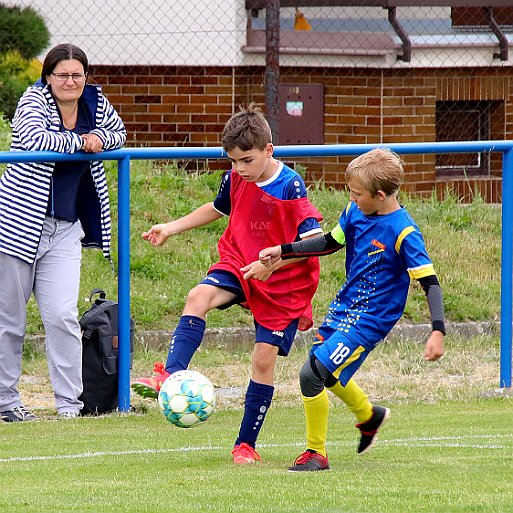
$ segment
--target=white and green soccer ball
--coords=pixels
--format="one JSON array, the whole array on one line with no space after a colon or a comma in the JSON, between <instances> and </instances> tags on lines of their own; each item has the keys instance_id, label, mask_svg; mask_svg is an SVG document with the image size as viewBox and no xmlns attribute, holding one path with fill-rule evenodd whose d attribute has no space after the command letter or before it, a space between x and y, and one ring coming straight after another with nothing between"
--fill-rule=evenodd
<instances>
[{"instance_id":1,"label":"white and green soccer ball","mask_svg":"<svg viewBox=\"0 0 513 513\"><path fill-rule=\"evenodd\" d=\"M197 371L189 370L182 370L171 374L164 382L161 387L158 398L158 402L162 412L168 421L179 427L189 428L207 420L213 412L215 405L215 398L214 387L209 379Z\"/></svg>"}]
</instances>

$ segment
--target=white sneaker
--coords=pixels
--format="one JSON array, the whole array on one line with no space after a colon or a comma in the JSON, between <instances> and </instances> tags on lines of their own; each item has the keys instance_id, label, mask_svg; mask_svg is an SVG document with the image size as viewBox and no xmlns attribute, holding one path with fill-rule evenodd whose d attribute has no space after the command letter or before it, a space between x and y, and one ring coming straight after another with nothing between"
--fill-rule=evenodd
<instances>
[{"instance_id":1,"label":"white sneaker","mask_svg":"<svg viewBox=\"0 0 513 513\"><path fill-rule=\"evenodd\" d=\"M62 419L74 419L79 417L79 413L74 411L67 411L59 413L59 418Z\"/></svg>"}]
</instances>

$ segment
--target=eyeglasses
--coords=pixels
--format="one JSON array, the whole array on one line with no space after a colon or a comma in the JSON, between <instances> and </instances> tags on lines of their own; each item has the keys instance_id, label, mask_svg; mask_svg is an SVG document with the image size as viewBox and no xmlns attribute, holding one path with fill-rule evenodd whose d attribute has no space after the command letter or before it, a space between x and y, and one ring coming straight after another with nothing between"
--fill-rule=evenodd
<instances>
[{"instance_id":1,"label":"eyeglasses","mask_svg":"<svg viewBox=\"0 0 513 513\"><path fill-rule=\"evenodd\" d=\"M70 76L75 83L80 83L84 82L87 76L87 73L74 73L70 74L66 73L51 73L55 78L58 82L66 82Z\"/></svg>"}]
</instances>

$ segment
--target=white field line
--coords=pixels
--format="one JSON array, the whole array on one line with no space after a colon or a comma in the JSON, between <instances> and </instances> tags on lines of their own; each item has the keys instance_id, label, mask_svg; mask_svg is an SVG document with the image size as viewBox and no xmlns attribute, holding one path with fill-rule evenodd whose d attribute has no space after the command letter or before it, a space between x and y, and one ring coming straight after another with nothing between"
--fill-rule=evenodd
<instances>
[{"instance_id":1,"label":"white field line","mask_svg":"<svg viewBox=\"0 0 513 513\"><path fill-rule=\"evenodd\" d=\"M393 439L380 439L379 443L399 447L435 447L444 448L448 447L467 448L482 450L487 450L507 449L506 445L474 443L480 440L496 440L502 438L513 438L513 434L477 435L446 437L424 437ZM210 445L195 447L187 446L178 448L156 449L139 449L119 451L102 451L71 454L1 458L0 463L60 460L73 459L92 459L101 457L152 454L182 453L187 452L229 450L224 446L215 446ZM288 447L304 446L304 442L299 443L279 444L259 444L259 448ZM332 442L329 446L353 446L355 441Z\"/></svg>"}]
</instances>

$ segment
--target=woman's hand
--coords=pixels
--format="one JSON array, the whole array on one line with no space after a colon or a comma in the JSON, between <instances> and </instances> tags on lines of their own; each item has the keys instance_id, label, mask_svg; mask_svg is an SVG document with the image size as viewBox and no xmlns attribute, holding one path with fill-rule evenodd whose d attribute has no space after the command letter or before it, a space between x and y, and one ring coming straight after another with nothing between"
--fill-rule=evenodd
<instances>
[{"instance_id":1,"label":"woman's hand","mask_svg":"<svg viewBox=\"0 0 513 513\"><path fill-rule=\"evenodd\" d=\"M103 151L103 141L95 134L90 133L82 135L83 143L82 150L89 153L97 153Z\"/></svg>"}]
</instances>

